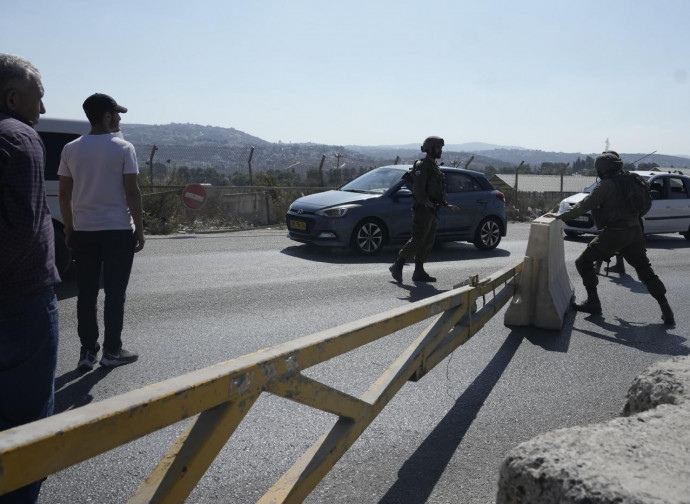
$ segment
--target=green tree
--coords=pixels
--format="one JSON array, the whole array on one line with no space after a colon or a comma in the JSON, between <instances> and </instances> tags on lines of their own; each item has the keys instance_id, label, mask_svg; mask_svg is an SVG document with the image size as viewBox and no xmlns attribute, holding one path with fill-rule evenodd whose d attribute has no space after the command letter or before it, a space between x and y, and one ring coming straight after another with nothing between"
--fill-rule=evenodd
<instances>
[{"instance_id":1,"label":"green tree","mask_svg":"<svg viewBox=\"0 0 690 504\"><path fill-rule=\"evenodd\" d=\"M230 178L231 185L238 186L248 186L250 181L248 174L240 172L234 172Z\"/></svg>"}]
</instances>

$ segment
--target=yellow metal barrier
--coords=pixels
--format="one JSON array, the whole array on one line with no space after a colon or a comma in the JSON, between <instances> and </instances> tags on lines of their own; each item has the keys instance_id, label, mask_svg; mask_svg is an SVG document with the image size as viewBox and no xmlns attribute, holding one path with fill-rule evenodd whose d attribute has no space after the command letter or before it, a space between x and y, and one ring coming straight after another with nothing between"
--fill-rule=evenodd
<instances>
[{"instance_id":1,"label":"yellow metal barrier","mask_svg":"<svg viewBox=\"0 0 690 504\"><path fill-rule=\"evenodd\" d=\"M523 266L522 262L479 281L475 276L468 285L392 310L228 361L35 422L0 432L0 495L57 472L187 418L198 415L128 502L133 503L179 503L184 502L261 393L265 391L339 416L332 429L321 437L273 486L258 503L301 503L409 379L417 380L482 328L511 298ZM301 371L429 318L434 318L428 327L358 399L303 375ZM476 310L479 297L484 301L482 309Z\"/></svg>"}]
</instances>

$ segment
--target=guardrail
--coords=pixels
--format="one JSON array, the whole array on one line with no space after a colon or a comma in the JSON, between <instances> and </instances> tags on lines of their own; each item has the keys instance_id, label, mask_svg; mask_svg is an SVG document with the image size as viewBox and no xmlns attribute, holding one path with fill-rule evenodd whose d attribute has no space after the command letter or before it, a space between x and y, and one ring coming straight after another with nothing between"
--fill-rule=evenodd
<instances>
[{"instance_id":1,"label":"guardrail","mask_svg":"<svg viewBox=\"0 0 690 504\"><path fill-rule=\"evenodd\" d=\"M55 473L141 437L196 415L194 419L132 497L128 503L183 503L262 392L268 392L337 415L337 421L268 491L258 503L301 503L408 380L417 380L475 334L511 299L523 268L521 263L503 269L480 281L476 275L463 286L411 304L250 354L35 422L0 432L0 495ZM355 397L303 375L303 370L389 335L426 319L433 319L428 326L360 397ZM479 298L484 302L480 310L476 308Z\"/></svg>"}]
</instances>

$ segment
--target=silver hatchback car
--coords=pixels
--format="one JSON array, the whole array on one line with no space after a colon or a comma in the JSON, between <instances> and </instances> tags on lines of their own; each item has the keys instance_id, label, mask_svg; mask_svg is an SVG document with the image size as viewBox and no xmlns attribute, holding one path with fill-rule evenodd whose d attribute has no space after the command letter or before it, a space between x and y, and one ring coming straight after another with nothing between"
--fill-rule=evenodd
<instances>
[{"instance_id":1,"label":"silver hatchback car","mask_svg":"<svg viewBox=\"0 0 690 504\"><path fill-rule=\"evenodd\" d=\"M330 247L349 247L362 254L371 255L379 253L385 245L403 243L410 238L412 225L412 193L405 185L402 177L409 169L411 165L390 165L371 170L338 189L310 195L299 198L292 203L286 215L288 237L295 241ZM437 242L458 241L469 241L482 250L493 250L507 233L507 222L504 195L493 187L482 173L463 169L441 167L445 177L447 201L460 207L460 211L454 213L440 209L436 238Z\"/></svg>"}]
</instances>

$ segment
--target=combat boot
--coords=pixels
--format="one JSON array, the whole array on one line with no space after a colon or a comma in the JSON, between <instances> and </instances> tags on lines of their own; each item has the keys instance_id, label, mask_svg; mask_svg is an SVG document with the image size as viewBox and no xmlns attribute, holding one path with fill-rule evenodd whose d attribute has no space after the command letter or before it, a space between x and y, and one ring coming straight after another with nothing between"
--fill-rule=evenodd
<instances>
[{"instance_id":1,"label":"combat boot","mask_svg":"<svg viewBox=\"0 0 690 504\"><path fill-rule=\"evenodd\" d=\"M665 297L661 300L659 300L659 304L662 312L662 319L665 325L675 325L675 321L674 314L668 302Z\"/></svg>"},{"instance_id":2,"label":"combat boot","mask_svg":"<svg viewBox=\"0 0 690 504\"><path fill-rule=\"evenodd\" d=\"M394 263L394 264L389 267L389 272L390 270L392 276L396 282L401 283L403 279L402 275L403 267L405 263L405 259L399 256Z\"/></svg>"},{"instance_id":3,"label":"combat boot","mask_svg":"<svg viewBox=\"0 0 690 504\"><path fill-rule=\"evenodd\" d=\"M572 306L574 310L593 314L602 314L602 309L601 304L596 289L587 289L587 298L584 302L580 303L573 303Z\"/></svg>"},{"instance_id":4,"label":"combat boot","mask_svg":"<svg viewBox=\"0 0 690 504\"><path fill-rule=\"evenodd\" d=\"M625 274L625 265L622 256L618 255L616 255L616 264L613 266L607 266L606 270L608 274L608 272L612 272L621 274Z\"/></svg>"},{"instance_id":5,"label":"combat boot","mask_svg":"<svg viewBox=\"0 0 690 504\"><path fill-rule=\"evenodd\" d=\"M431 276L425 271L423 267L423 263L419 262L415 262L415 270L411 279L416 282L424 282L431 283L436 282L436 278Z\"/></svg>"}]
</instances>

